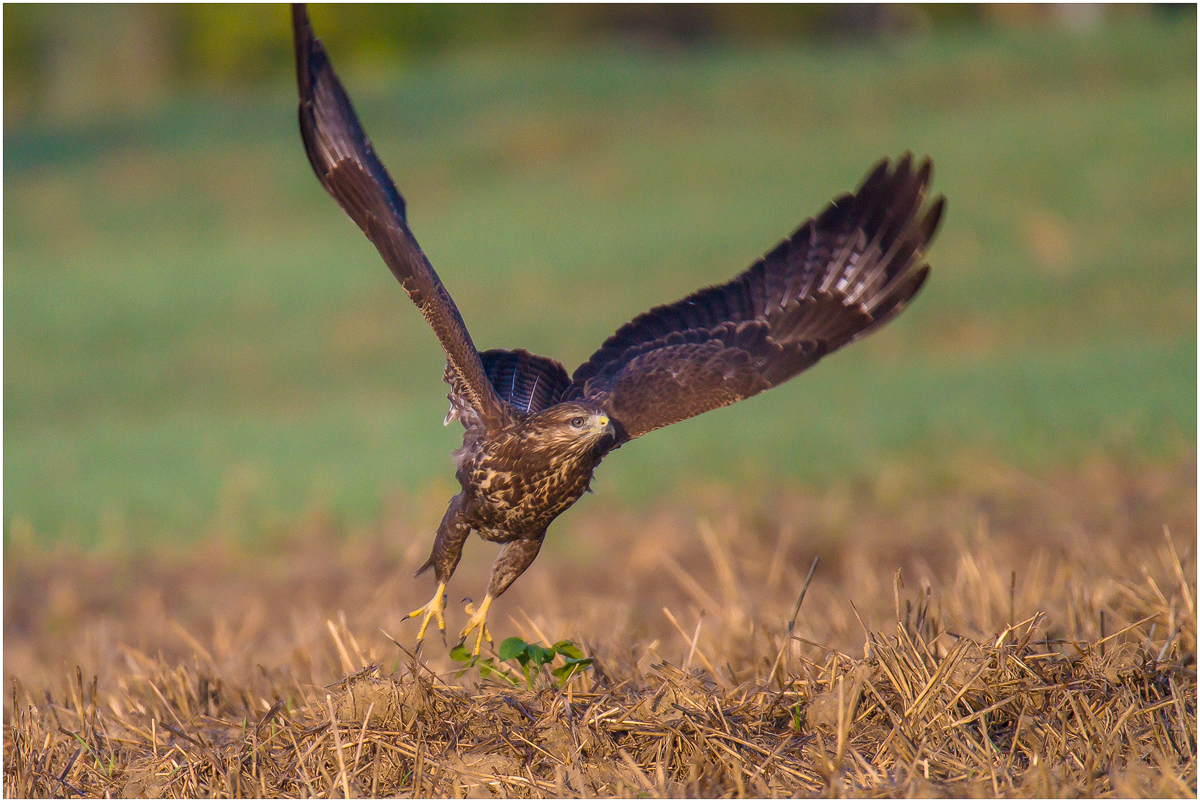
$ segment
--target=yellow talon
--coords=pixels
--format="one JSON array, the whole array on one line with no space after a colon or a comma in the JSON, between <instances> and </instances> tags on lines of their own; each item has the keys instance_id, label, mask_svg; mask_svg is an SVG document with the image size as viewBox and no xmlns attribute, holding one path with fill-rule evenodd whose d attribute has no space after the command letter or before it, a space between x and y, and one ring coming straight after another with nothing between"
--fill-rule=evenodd
<instances>
[{"instance_id":1,"label":"yellow talon","mask_svg":"<svg viewBox=\"0 0 1200 802\"><path fill-rule=\"evenodd\" d=\"M443 613L445 606L445 583L439 583L437 590L433 598L427 604L405 616L404 620L424 614L423 620L417 635L416 641L418 648L422 642L431 619L435 618L444 644L445 644L445 632L446 628Z\"/></svg>"},{"instance_id":2,"label":"yellow talon","mask_svg":"<svg viewBox=\"0 0 1200 802\"><path fill-rule=\"evenodd\" d=\"M471 616L460 635L460 644L465 643L468 636L473 630L478 629L476 640L472 655L477 657L481 650L482 641L485 637L489 644L494 644L486 623L488 610L493 598L488 594L484 599L478 610L474 609L474 605L468 601L466 612Z\"/></svg>"}]
</instances>

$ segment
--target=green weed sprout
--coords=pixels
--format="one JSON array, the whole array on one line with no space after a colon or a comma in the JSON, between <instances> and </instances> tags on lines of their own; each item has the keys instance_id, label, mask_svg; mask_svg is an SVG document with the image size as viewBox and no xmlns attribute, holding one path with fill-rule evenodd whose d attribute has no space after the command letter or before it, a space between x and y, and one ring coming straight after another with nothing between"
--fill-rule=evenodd
<instances>
[{"instance_id":1,"label":"green weed sprout","mask_svg":"<svg viewBox=\"0 0 1200 802\"><path fill-rule=\"evenodd\" d=\"M549 673L560 687L593 664L593 658L584 656L582 650L572 641L562 640L549 647L527 642L515 635L502 642L495 658L474 658L462 643L451 650L450 657L464 666L455 676L460 677L472 667L477 668L482 679L487 679L494 676L514 686L519 686L523 676L525 688L532 688L539 674ZM557 658L563 658L559 664L554 664ZM504 663L515 663L511 668ZM514 672L519 669L520 675Z\"/></svg>"}]
</instances>

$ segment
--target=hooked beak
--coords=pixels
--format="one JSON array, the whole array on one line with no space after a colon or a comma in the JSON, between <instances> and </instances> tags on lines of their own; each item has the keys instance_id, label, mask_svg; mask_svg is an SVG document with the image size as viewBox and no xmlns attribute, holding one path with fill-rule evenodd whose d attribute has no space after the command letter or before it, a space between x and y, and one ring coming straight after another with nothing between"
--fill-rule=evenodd
<instances>
[{"instance_id":1,"label":"hooked beak","mask_svg":"<svg viewBox=\"0 0 1200 802\"><path fill-rule=\"evenodd\" d=\"M609 418L609 416L603 414L599 416L597 423L602 427L599 444L602 449L606 452L615 446L619 436L617 423Z\"/></svg>"},{"instance_id":2,"label":"hooked beak","mask_svg":"<svg viewBox=\"0 0 1200 802\"><path fill-rule=\"evenodd\" d=\"M594 410L588 416L584 440L597 455L602 456L610 450L615 447L622 431L619 421L613 419L604 411Z\"/></svg>"}]
</instances>

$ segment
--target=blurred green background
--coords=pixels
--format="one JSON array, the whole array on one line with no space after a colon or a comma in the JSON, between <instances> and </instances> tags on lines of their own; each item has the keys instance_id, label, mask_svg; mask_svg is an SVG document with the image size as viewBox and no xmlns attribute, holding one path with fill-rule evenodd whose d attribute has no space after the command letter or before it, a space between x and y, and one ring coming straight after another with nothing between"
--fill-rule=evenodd
<instances>
[{"instance_id":1,"label":"blurred green background","mask_svg":"<svg viewBox=\"0 0 1200 802\"><path fill-rule=\"evenodd\" d=\"M456 299L479 347L525 347L577 366L617 326L644 309L732 277L835 195L854 187L877 158L909 150L935 158L935 189L949 196L948 215L930 256L934 274L913 307L887 328L783 388L636 440L605 461L588 504L637 504L713 482L750 490L869 477L888 466L940 475L994 459L1037 472L1103 455L1132 460L1177 459L1196 450L1196 25L1194 9L906 7L353 7L316 7L312 16L379 152L408 201L410 226ZM282 6L4 6L4 526L87 543L116 531L139 542L196 536L232 506L253 507L258 520L284 522L315 506L348 521L371 521L395 500L439 512L454 488L449 454L462 430L444 427L443 359L434 337L367 242L312 177L297 133L288 10Z\"/></svg>"}]
</instances>

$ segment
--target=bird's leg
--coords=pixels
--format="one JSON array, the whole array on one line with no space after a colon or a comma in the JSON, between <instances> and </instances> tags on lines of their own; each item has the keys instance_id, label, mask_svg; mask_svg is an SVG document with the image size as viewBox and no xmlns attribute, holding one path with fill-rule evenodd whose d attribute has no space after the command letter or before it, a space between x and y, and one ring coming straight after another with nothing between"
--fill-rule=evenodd
<instances>
[{"instance_id":1,"label":"bird's leg","mask_svg":"<svg viewBox=\"0 0 1200 802\"><path fill-rule=\"evenodd\" d=\"M467 601L466 611L471 616L460 635L460 644L465 642L469 634L474 630L478 630L475 645L472 652L473 657L479 655L483 639L488 641L489 645L494 644L486 622L488 610L493 600L492 595L487 595L478 609L474 607L473 602Z\"/></svg>"},{"instance_id":2,"label":"bird's leg","mask_svg":"<svg viewBox=\"0 0 1200 802\"><path fill-rule=\"evenodd\" d=\"M439 582L436 592L430 602L407 615L404 620L423 614L424 616L416 640L418 647L423 641L427 628L432 618L436 619L443 642L445 644L445 622L443 614L445 607L445 596L446 582Z\"/></svg>"},{"instance_id":3,"label":"bird's leg","mask_svg":"<svg viewBox=\"0 0 1200 802\"><path fill-rule=\"evenodd\" d=\"M460 635L460 644L465 642L469 634L474 630L478 630L472 655L478 656L484 637L492 644L492 639L487 627L487 614L493 600L498 597L524 572L537 556L545 533L544 529L536 538L511 541L505 544L494 563L487 593L481 605L476 610L473 604L468 604L467 611L471 616Z\"/></svg>"},{"instance_id":4,"label":"bird's leg","mask_svg":"<svg viewBox=\"0 0 1200 802\"><path fill-rule=\"evenodd\" d=\"M452 499L438 529L430 559L417 571L417 576L432 567L438 582L437 590L430 602L406 616L404 620L424 614L423 620L416 639L418 648L422 642L431 619L436 619L442 639L445 644L445 624L443 613L445 606L445 589L459 562L463 545L470 531L470 527L465 520L465 501L461 492Z\"/></svg>"}]
</instances>

